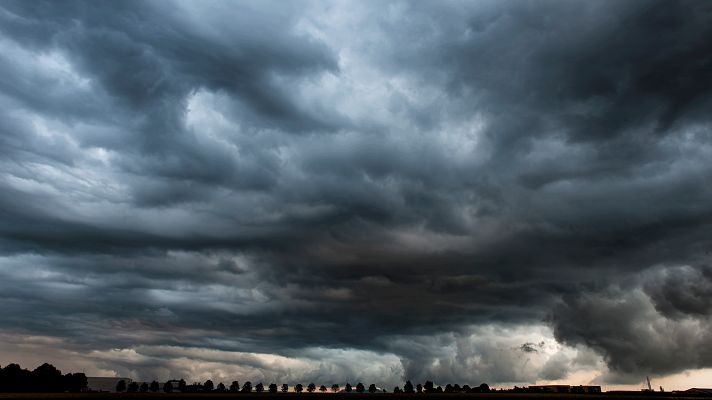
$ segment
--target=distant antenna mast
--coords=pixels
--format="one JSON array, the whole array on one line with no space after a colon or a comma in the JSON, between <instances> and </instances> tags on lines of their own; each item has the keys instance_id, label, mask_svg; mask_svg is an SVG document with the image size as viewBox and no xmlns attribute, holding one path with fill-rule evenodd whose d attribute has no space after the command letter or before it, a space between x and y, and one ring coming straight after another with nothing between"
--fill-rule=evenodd
<instances>
[{"instance_id":1,"label":"distant antenna mast","mask_svg":"<svg viewBox=\"0 0 712 400\"><path fill-rule=\"evenodd\" d=\"M647 383L648 389L648 390L652 392L653 391L650 380L648 376L646 376Z\"/></svg>"}]
</instances>

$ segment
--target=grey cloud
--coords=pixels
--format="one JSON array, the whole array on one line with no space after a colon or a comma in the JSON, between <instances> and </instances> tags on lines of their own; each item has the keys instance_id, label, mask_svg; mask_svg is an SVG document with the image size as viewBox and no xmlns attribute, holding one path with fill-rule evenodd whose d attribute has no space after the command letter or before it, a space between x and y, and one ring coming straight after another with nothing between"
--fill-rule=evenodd
<instances>
[{"instance_id":1,"label":"grey cloud","mask_svg":"<svg viewBox=\"0 0 712 400\"><path fill-rule=\"evenodd\" d=\"M519 382L535 382L543 379L548 380L564 379L572 372L591 368L578 362L577 357L587 351L556 345L549 331L538 325L520 326L495 325L466 328L456 333L427 336L403 337L391 341L395 354L401 354L406 379L422 382L429 379L438 384L460 382L478 385L483 382L491 382L515 384ZM517 341L524 339L540 340L537 344L539 352L523 351Z\"/></svg>"},{"instance_id":2,"label":"grey cloud","mask_svg":"<svg viewBox=\"0 0 712 400\"><path fill-rule=\"evenodd\" d=\"M521 351L529 353L534 353L538 352L537 348L537 344L529 342L525 343L520 346ZM540 346L543 345L543 341L540 345Z\"/></svg>"},{"instance_id":3,"label":"grey cloud","mask_svg":"<svg viewBox=\"0 0 712 400\"><path fill-rule=\"evenodd\" d=\"M402 52L408 61L435 69L442 68L441 60L452 74L433 74L429 76L442 77L452 90L465 96L469 89L476 107L500 114L496 119L498 140L508 147L520 139L523 144L538 134L560 132L576 140L607 140L652 122L654 130L667 132L676 121L684 124L688 114L694 122L710 99L704 88L709 84L708 57L697 57L708 49L709 25L700 22L710 19L710 5L693 2L671 5L649 0L635 5L611 2L563 4L553 1L524 5L514 2L492 2L471 6L478 9L454 17L452 8L433 8L431 14L418 15L418 27L434 22L435 27L425 31L426 41L410 43ZM420 57L423 51L432 51L434 57ZM528 134L523 135L519 128L524 128ZM515 112L516 118L507 118Z\"/></svg>"},{"instance_id":4,"label":"grey cloud","mask_svg":"<svg viewBox=\"0 0 712 400\"><path fill-rule=\"evenodd\" d=\"M657 310L664 315L670 317L683 317L687 316L700 317L709 316L712 309L712 269L708 266L703 266L696 268L685 266L674 268L662 269L657 273L652 274L644 284L644 289L654 303Z\"/></svg>"},{"instance_id":5,"label":"grey cloud","mask_svg":"<svg viewBox=\"0 0 712 400\"><path fill-rule=\"evenodd\" d=\"M507 341L503 351L467 334L469 328L541 324L549 314L558 339L600 352L618 377L637 368L663 374L709 365L705 358L664 342L661 353L637 355L660 345L661 338L645 330L652 325L688 344L706 338L692 327L710 319L709 269L687 267L660 269L658 265L708 265L710 247L712 138L705 109L709 106L710 5L698 2L581 3L459 2L326 4L317 2L271 3L16 2L1 4L0 159L0 294L9 308L0 318L0 326L58 338L83 350L164 346L275 354L297 358L315 348L391 355L401 361L403 375L446 382L480 377L493 383L559 379L588 362L575 354L550 355L536 338ZM185 368L154 354L143 371ZM314 379L348 372L325 361ZM538 358L536 369L522 368L527 356ZM120 363L121 353L104 361L106 367ZM646 339L636 349L631 341L638 334ZM613 324L595 324L611 312Z\"/></svg>"},{"instance_id":6,"label":"grey cloud","mask_svg":"<svg viewBox=\"0 0 712 400\"><path fill-rule=\"evenodd\" d=\"M553 317L556 337L568 343L582 343L603 354L611 370L606 379L612 382L639 382L641 374L653 374L662 375L687 369L706 368L712 364L712 354L708 350L710 323L709 313L699 312L700 299L696 299L700 289L709 283L709 281L670 285L672 278L681 282L706 272L706 268L674 267L647 272L637 280L625 285L616 285L596 291L590 291L568 297L554 310Z\"/></svg>"}]
</instances>

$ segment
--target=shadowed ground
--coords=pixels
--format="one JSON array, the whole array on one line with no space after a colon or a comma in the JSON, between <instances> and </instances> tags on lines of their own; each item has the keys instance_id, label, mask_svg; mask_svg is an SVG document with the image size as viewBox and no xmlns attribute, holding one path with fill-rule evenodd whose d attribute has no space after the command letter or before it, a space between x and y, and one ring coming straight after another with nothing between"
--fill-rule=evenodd
<instances>
[{"instance_id":1,"label":"shadowed ground","mask_svg":"<svg viewBox=\"0 0 712 400\"><path fill-rule=\"evenodd\" d=\"M712 396L704 396L676 395L672 393L653 393L632 392L623 394L602 394L598 395L584 394L551 394L529 393L486 393L464 394L395 394L389 393L367 394L335 394L331 393L307 394L285 393L271 394L267 393L259 394L220 394L216 393L202 394L128 393L8 393L0 393L0 399L19 399L23 400L46 399L80 399L84 400L95 399L115 400L122 399L179 399L183 400L198 399L248 399L253 400L258 399L280 398L286 400L295 400L299 398L324 396L336 400L363 400L374 397L394 399L411 399L415 398L423 400L437 399L441 400L473 398L480 399L546 399L553 398L558 400L581 399L599 400L604 399L641 399L648 398L665 399L669 398L680 399L712 399Z\"/></svg>"}]
</instances>

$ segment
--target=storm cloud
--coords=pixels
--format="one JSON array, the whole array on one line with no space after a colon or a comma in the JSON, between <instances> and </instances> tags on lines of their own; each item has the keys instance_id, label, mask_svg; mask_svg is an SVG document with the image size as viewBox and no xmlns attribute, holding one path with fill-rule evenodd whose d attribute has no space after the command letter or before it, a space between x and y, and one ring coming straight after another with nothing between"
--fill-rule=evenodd
<instances>
[{"instance_id":1,"label":"storm cloud","mask_svg":"<svg viewBox=\"0 0 712 400\"><path fill-rule=\"evenodd\" d=\"M168 377L337 382L364 380L390 386L406 380L501 384L564 380L587 371L605 383L638 383L648 374L658 377L711 367L712 275L709 269L712 247L712 3L697 1L645 1L317 2L84 2L0 1L0 332L8 343L21 343L40 354L57 354L69 366L145 379ZM12 362L13 346L7 345L0 363Z\"/></svg>"}]
</instances>

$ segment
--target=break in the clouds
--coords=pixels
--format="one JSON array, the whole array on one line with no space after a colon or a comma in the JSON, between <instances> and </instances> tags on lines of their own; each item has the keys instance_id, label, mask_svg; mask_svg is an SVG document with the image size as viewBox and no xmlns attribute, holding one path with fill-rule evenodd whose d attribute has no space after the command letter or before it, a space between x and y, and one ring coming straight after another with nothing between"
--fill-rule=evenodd
<instances>
[{"instance_id":1,"label":"break in the clouds","mask_svg":"<svg viewBox=\"0 0 712 400\"><path fill-rule=\"evenodd\" d=\"M178 377L275 381L372 382L389 387L405 380L498 384L555 381L638 383L647 375L660 378L712 368L712 275L710 268L712 234L712 3L699 1L274 2L108 2L2 1L0 8L0 332L4 336L1 363L50 357L55 364L143 379Z\"/></svg>"}]
</instances>

